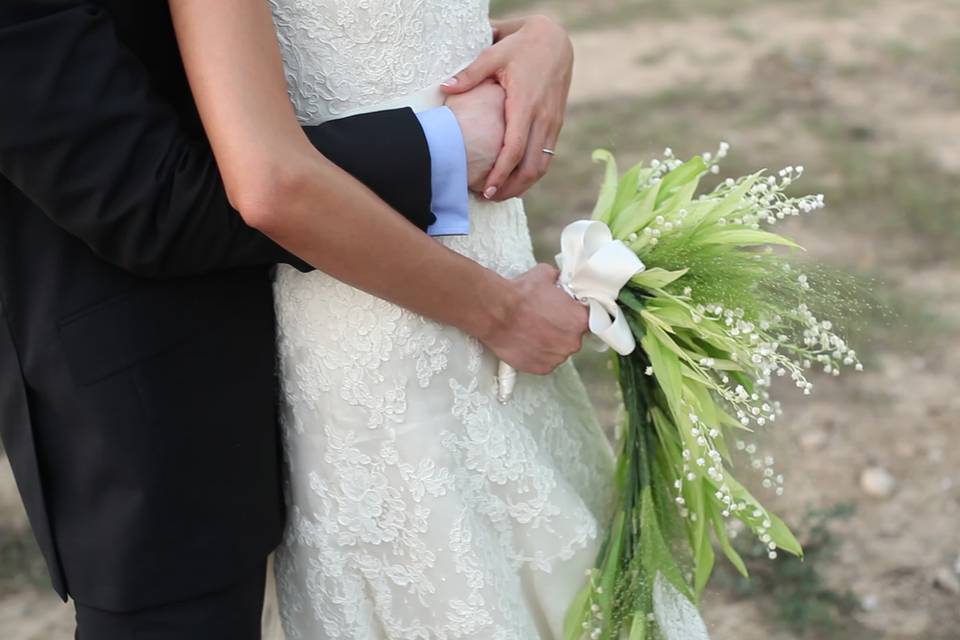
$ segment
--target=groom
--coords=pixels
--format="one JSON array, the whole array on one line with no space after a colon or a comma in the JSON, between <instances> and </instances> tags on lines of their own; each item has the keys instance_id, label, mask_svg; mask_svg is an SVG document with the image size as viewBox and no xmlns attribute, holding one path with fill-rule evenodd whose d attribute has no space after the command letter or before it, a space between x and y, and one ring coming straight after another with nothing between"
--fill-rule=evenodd
<instances>
[{"instance_id":1,"label":"groom","mask_svg":"<svg viewBox=\"0 0 960 640\"><path fill-rule=\"evenodd\" d=\"M244 224L228 202L184 79L165 1L5 0L0 6L0 330L0 433L56 591L77 603L78 639L257 639L266 557L278 543L283 525L276 409L274 326L269 269L278 262L310 267ZM502 108L464 94L453 107L469 162L460 168L442 112L418 116L407 110L376 113L305 129L314 145L422 230L444 226L444 216L459 209L466 182L489 169L502 137ZM503 304L491 309L465 295L463 311L498 328L496 345L522 369L543 370L543 360L525 359L530 338L559 332L551 316L577 318L563 326L572 352L585 325L582 309L553 287L549 272L542 269L523 280L523 296L504 286ZM449 274L467 291L472 280L461 272Z\"/></svg>"}]
</instances>

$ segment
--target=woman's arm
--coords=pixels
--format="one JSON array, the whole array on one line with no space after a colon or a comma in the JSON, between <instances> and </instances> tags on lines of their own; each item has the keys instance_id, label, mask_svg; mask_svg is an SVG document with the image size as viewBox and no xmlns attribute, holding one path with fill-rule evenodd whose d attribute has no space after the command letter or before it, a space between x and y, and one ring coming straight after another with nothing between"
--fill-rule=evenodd
<instances>
[{"instance_id":1,"label":"woman's arm","mask_svg":"<svg viewBox=\"0 0 960 640\"><path fill-rule=\"evenodd\" d=\"M481 339L500 357L526 371L548 372L578 348L586 323L585 310L552 285L556 271L543 267L511 282L442 246L424 235L353 178L319 155L308 142L297 122L287 94L275 32L267 4L261 0L169 0L186 70L230 199L245 221L312 265L341 280L445 324L453 325Z\"/></svg>"}]
</instances>

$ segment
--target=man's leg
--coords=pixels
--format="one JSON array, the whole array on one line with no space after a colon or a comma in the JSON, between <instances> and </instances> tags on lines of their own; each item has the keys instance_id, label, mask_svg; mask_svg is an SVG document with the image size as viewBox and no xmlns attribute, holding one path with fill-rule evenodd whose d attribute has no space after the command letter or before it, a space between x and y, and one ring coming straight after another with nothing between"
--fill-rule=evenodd
<instances>
[{"instance_id":1,"label":"man's leg","mask_svg":"<svg viewBox=\"0 0 960 640\"><path fill-rule=\"evenodd\" d=\"M175 603L135 612L113 613L77 605L77 627L76 640L260 640L262 607L264 598L266 567L265 562L238 583L222 591Z\"/></svg>"}]
</instances>

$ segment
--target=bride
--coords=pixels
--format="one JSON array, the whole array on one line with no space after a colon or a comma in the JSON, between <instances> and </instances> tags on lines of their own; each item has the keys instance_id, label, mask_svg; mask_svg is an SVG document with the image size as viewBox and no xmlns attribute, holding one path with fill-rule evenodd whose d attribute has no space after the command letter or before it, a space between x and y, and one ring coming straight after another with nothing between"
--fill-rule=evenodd
<instances>
[{"instance_id":1,"label":"bride","mask_svg":"<svg viewBox=\"0 0 960 640\"><path fill-rule=\"evenodd\" d=\"M564 613L594 561L610 498L611 454L574 367L568 363L546 376L523 376L510 404L496 402L496 356L474 338L350 286L323 272L303 273L281 265L275 284L287 478L288 525L276 562L280 615L289 639L507 639L560 638ZM444 103L443 83L469 65L492 43L487 0L269 0L291 101L302 125L358 113L408 105L419 111ZM535 265L522 201L512 196L517 182L503 175L522 157L515 152L497 162L484 197L470 197L470 234L434 240L505 277L516 277ZM172 4L191 82L204 81L207 57L226 56L240 64L251 55L273 57L276 53L227 34L209 54L204 39L210 28L228 32L234 22L183 28L196 18L187 0ZM249 100L251 110L272 111L266 87L261 95L216 95L197 100L208 131L222 101ZM242 130L210 135L228 186L231 136L252 135ZM543 127L534 126L531 135L543 147L553 147ZM508 87L507 101L516 104L523 87Z\"/></svg>"}]
</instances>

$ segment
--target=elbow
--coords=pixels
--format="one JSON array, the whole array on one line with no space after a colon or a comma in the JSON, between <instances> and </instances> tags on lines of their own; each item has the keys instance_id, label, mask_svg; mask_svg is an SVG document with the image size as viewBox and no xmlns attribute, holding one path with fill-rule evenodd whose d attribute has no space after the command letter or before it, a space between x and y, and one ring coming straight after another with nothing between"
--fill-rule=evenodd
<instances>
[{"instance_id":1,"label":"elbow","mask_svg":"<svg viewBox=\"0 0 960 640\"><path fill-rule=\"evenodd\" d=\"M268 164L260 167L227 191L231 204L240 214L246 224L266 235L271 236L282 234L291 218L306 200L311 173L304 165L288 161Z\"/></svg>"},{"instance_id":2,"label":"elbow","mask_svg":"<svg viewBox=\"0 0 960 640\"><path fill-rule=\"evenodd\" d=\"M246 186L237 193L230 193L229 197L231 204L238 212L246 225L263 233L269 235L276 230L279 213L282 208L282 203L277 202L271 195L268 189L251 186Z\"/></svg>"}]
</instances>

